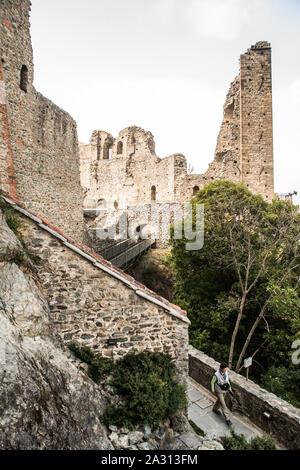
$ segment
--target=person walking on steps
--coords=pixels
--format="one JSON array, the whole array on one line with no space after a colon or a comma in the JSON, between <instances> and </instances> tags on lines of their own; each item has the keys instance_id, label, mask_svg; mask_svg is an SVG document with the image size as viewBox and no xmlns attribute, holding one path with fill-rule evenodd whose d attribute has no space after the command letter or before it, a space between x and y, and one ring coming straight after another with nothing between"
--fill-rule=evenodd
<instances>
[{"instance_id":1,"label":"person walking on steps","mask_svg":"<svg viewBox=\"0 0 300 470\"><path fill-rule=\"evenodd\" d=\"M211 390L213 394L217 396L216 402L213 408L213 412L220 415L219 407L221 408L227 425L229 426L233 425L230 419L230 414L229 410L226 405L225 400L226 393L231 392L232 394L231 384L230 386L228 367L226 363L221 363L219 370L216 371L212 378L211 383Z\"/></svg>"}]
</instances>

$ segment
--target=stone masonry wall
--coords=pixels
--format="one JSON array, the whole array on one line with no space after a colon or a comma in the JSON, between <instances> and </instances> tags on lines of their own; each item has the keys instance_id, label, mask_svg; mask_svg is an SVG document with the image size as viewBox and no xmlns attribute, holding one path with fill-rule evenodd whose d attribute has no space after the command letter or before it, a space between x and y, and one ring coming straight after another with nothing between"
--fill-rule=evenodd
<instances>
[{"instance_id":1,"label":"stone masonry wall","mask_svg":"<svg viewBox=\"0 0 300 470\"><path fill-rule=\"evenodd\" d=\"M121 131L117 139L115 139L105 131L93 131L89 144L80 144L81 178L81 183L85 191L85 207L92 207L102 203L109 208L116 206L122 208L137 204L151 203L151 199L160 202L172 202L174 198L174 191L176 172L178 165L184 169L186 165L185 157L179 154L174 155L161 159L156 156L153 135L149 132L135 126L132 126Z\"/></svg>"},{"instance_id":2,"label":"stone masonry wall","mask_svg":"<svg viewBox=\"0 0 300 470\"><path fill-rule=\"evenodd\" d=\"M83 193L80 184L79 160L76 123L70 116L36 91L33 86L33 64L29 17L30 7L30 0L2 0L0 6L0 53L2 73L2 81L0 76L1 101L0 148L1 173L0 188L25 203L27 207L41 214L63 229L74 238L80 240L84 239L84 228L82 210Z\"/></svg>"},{"instance_id":3,"label":"stone masonry wall","mask_svg":"<svg viewBox=\"0 0 300 470\"><path fill-rule=\"evenodd\" d=\"M300 411L285 401L273 394L263 389L252 381L230 370L230 379L234 395L232 401L232 411L237 410L248 416L251 421L262 429L274 436L275 439L285 447L289 449L299 449L300 445ZM189 349L189 375L198 383L210 390L210 385L211 379L214 373L219 367L218 363L203 353L190 346ZM270 416L270 420L263 414L267 412Z\"/></svg>"},{"instance_id":4,"label":"stone masonry wall","mask_svg":"<svg viewBox=\"0 0 300 470\"><path fill-rule=\"evenodd\" d=\"M41 290L49 303L52 320L56 326L59 334L65 343L76 342L89 347L107 357L119 358L131 351L151 350L170 353L175 359L180 380L186 381L188 358L188 321L184 321L138 295L121 281L114 278L109 274L96 267L92 263L73 251L29 219L24 217L25 228L24 233L25 244L29 252L40 257L40 261L37 265L38 276ZM106 341L110 338L118 338L118 343L114 346L109 346Z\"/></svg>"}]
</instances>

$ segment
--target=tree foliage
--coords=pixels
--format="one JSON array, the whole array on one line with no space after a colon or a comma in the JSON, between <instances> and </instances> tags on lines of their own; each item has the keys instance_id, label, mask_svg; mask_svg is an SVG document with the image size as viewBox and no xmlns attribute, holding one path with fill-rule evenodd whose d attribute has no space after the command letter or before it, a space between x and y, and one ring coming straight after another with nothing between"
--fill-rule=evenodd
<instances>
[{"instance_id":1,"label":"tree foliage","mask_svg":"<svg viewBox=\"0 0 300 470\"><path fill-rule=\"evenodd\" d=\"M254 357L257 371L264 371L274 364L290 367L291 344L299 328L300 305L299 296L299 287L300 261L299 257L300 217L295 206L287 202L275 200L271 203L266 202L261 196L253 194L241 184L224 181L217 181L208 185L192 199L193 208L198 203L204 204L205 214L205 237L203 249L195 251L186 251L186 239L178 240L171 238L171 251L175 280L175 301L183 308L187 310L191 321L190 336L193 345L221 362L228 359L230 367L235 366L236 371L242 371L244 356L249 355ZM193 215L194 230L196 229L195 215Z\"/></svg>"}]
</instances>

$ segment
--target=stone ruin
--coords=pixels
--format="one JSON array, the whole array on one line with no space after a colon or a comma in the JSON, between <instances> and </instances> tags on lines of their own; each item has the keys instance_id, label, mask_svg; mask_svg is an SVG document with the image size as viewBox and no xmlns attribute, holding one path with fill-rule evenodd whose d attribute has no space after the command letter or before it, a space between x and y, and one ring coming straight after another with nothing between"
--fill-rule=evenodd
<instances>
[{"instance_id":1,"label":"stone ruin","mask_svg":"<svg viewBox=\"0 0 300 470\"><path fill-rule=\"evenodd\" d=\"M126 208L136 204L167 203L175 202L182 203L187 201L209 182L221 179L244 183L253 192L261 195L270 202L274 196L273 151L271 47L268 42L258 42L240 57L240 73L231 84L224 106L223 120L217 142L214 159L205 174L188 174L186 157L181 154L174 154L162 159L156 155L153 134L133 125L121 131L116 139L110 134L102 130L95 130L92 134L89 144L79 144L81 183L84 189L84 208L99 207L113 209Z\"/></svg>"}]
</instances>

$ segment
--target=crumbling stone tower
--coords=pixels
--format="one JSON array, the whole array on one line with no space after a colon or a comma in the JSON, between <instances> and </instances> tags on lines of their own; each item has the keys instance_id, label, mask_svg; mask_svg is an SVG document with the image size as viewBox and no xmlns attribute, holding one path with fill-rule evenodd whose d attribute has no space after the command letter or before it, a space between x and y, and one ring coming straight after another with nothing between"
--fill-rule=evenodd
<instances>
[{"instance_id":1,"label":"crumbling stone tower","mask_svg":"<svg viewBox=\"0 0 300 470\"><path fill-rule=\"evenodd\" d=\"M272 101L271 55L271 45L267 42L258 42L248 50L245 54L241 55L240 62L240 135L240 161L242 177L242 182L249 187L249 189L255 193L263 194L267 199L271 200L274 196L273 151Z\"/></svg>"},{"instance_id":2,"label":"crumbling stone tower","mask_svg":"<svg viewBox=\"0 0 300 470\"><path fill-rule=\"evenodd\" d=\"M259 42L254 45L244 54L240 56L240 73L232 83L228 92L224 106L224 113L222 125L218 138L214 161L210 164L209 169L205 176L208 181L212 179L228 179L232 181L244 183L252 192L263 195L265 199L271 201L274 196L273 153L272 108L271 48L269 42Z\"/></svg>"},{"instance_id":3,"label":"crumbling stone tower","mask_svg":"<svg viewBox=\"0 0 300 470\"><path fill-rule=\"evenodd\" d=\"M214 160L210 163L207 172L201 175L183 175L177 190L177 198L183 200L187 195L191 197L197 190L201 189L211 181L220 179L244 183L252 192L262 195L268 202L274 198L273 140L272 107L271 45L267 42L262 41L257 43L240 56L240 73L231 84L223 108L223 119L216 146Z\"/></svg>"}]
</instances>

